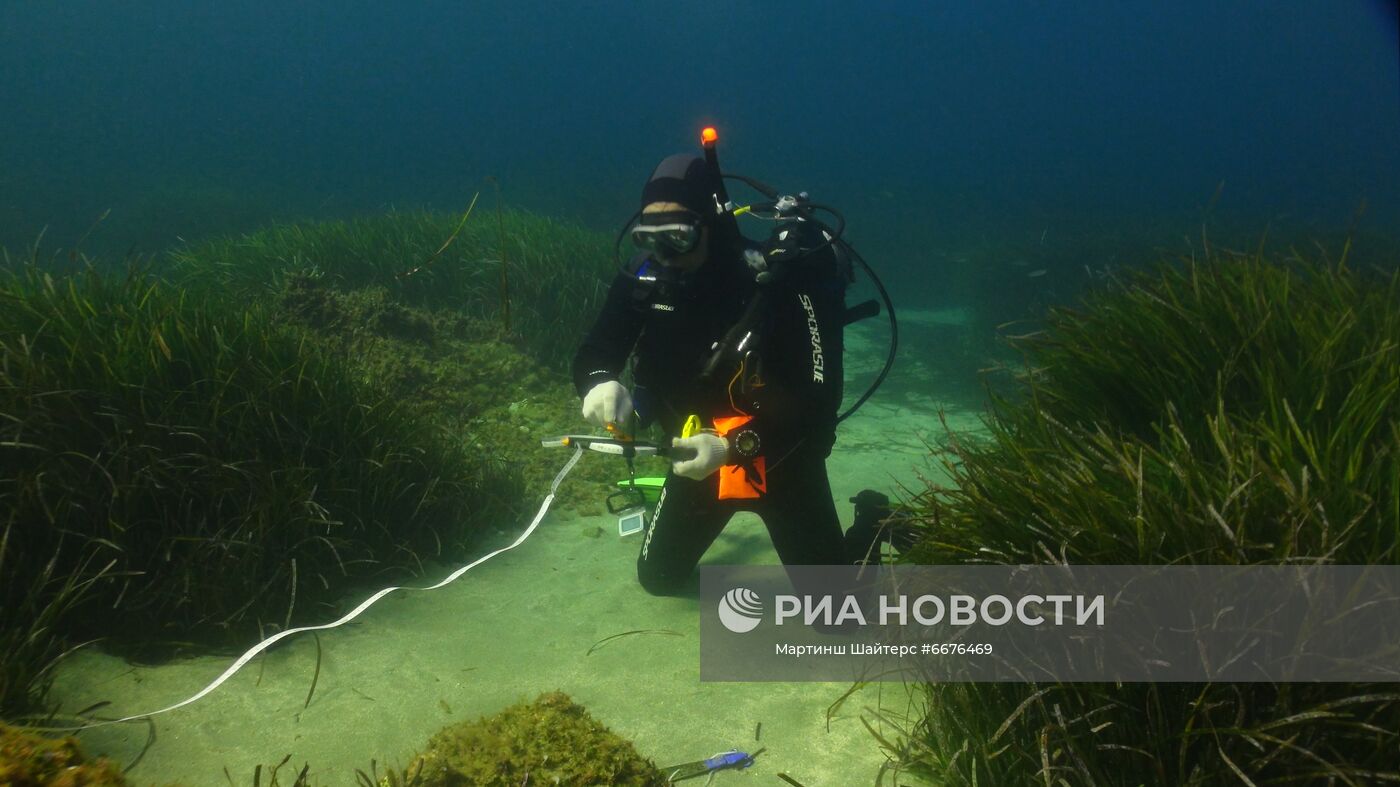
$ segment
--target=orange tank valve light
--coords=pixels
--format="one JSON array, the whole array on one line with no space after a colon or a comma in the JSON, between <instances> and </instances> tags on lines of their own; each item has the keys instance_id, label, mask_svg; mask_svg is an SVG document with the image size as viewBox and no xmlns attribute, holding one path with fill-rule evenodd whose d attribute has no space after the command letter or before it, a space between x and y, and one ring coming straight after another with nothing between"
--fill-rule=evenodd
<instances>
[{"instance_id":1,"label":"orange tank valve light","mask_svg":"<svg viewBox=\"0 0 1400 787\"><path fill-rule=\"evenodd\" d=\"M717 130L713 127L705 127L701 133L701 141L703 146L712 146L717 142L718 136Z\"/></svg>"}]
</instances>

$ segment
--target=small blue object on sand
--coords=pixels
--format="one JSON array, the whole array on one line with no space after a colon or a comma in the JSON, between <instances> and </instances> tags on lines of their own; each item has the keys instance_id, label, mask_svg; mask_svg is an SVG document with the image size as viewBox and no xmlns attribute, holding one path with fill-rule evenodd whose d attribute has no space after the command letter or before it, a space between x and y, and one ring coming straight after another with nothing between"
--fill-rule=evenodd
<instances>
[{"instance_id":1,"label":"small blue object on sand","mask_svg":"<svg viewBox=\"0 0 1400 787\"><path fill-rule=\"evenodd\" d=\"M710 758L677 765L662 769L669 783L714 773L721 770L746 768L753 764L754 758L764 750L760 749L752 754L736 750L716 754Z\"/></svg>"}]
</instances>

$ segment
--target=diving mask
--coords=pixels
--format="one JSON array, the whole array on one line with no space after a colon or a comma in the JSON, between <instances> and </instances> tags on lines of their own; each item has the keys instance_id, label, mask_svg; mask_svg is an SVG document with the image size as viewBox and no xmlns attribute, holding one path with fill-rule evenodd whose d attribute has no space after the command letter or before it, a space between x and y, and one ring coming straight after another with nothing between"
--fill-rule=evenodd
<instances>
[{"instance_id":1,"label":"diving mask","mask_svg":"<svg viewBox=\"0 0 1400 787\"><path fill-rule=\"evenodd\" d=\"M688 253L698 245L701 229L699 216L690 212L665 212L663 213L643 214L643 222L632 228L631 238L635 246L642 250L667 257Z\"/></svg>"}]
</instances>

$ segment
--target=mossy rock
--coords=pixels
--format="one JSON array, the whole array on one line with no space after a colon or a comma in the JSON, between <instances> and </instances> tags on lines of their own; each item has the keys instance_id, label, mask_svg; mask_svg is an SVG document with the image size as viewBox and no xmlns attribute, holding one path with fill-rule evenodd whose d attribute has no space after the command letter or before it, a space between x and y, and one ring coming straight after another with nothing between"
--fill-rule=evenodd
<instances>
[{"instance_id":1,"label":"mossy rock","mask_svg":"<svg viewBox=\"0 0 1400 787\"><path fill-rule=\"evenodd\" d=\"M664 776L651 761L640 756L631 743L608 730L562 692L544 693L532 703L519 703L491 716L445 728L432 737L426 750L409 771L419 770L421 787L457 787L497 785L514 787L518 785L665 785Z\"/></svg>"},{"instance_id":2,"label":"mossy rock","mask_svg":"<svg viewBox=\"0 0 1400 787\"><path fill-rule=\"evenodd\" d=\"M9 787L103 787L111 785L125 786L129 784L122 776L120 771L111 761L100 757L90 761L82 754L78 741L72 737L53 739L43 737L0 723L0 784Z\"/></svg>"}]
</instances>

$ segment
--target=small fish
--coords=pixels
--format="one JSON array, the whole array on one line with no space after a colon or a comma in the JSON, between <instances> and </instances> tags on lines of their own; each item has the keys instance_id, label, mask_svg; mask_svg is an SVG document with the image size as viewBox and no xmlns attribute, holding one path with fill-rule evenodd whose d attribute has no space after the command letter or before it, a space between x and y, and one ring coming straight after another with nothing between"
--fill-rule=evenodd
<instances>
[{"instance_id":1,"label":"small fish","mask_svg":"<svg viewBox=\"0 0 1400 787\"><path fill-rule=\"evenodd\" d=\"M1046 275L1048 271L1045 269L1036 269L1038 270L1031 271L1027 274L1027 278L1037 278Z\"/></svg>"}]
</instances>

